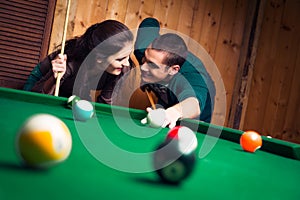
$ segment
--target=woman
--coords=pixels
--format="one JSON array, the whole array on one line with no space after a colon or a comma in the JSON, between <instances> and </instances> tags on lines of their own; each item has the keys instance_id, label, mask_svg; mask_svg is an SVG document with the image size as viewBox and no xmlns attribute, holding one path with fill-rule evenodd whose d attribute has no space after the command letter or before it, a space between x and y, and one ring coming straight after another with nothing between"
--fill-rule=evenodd
<instances>
[{"instance_id":1,"label":"woman","mask_svg":"<svg viewBox=\"0 0 300 200\"><path fill-rule=\"evenodd\" d=\"M65 55L60 55L60 50L56 51L49 55L41 62L37 65L31 73L24 87L25 90L48 94L54 94L57 74L59 71L62 76L60 83L59 96L68 97L75 94L83 99L92 100L96 100L102 103L111 103L111 95L116 83L125 72L130 69L129 56L133 49L133 35L126 25L114 20L108 20L95 24L88 28L86 32L81 36L67 41L65 47ZM91 96L91 91L99 91L97 97Z\"/></svg>"}]
</instances>

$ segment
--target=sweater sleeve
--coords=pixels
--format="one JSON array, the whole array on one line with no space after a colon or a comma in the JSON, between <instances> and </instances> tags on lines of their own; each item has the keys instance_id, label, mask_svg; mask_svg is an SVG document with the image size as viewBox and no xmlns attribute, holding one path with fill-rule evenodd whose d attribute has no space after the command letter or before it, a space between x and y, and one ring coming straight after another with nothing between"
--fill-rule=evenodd
<instances>
[{"instance_id":1,"label":"sweater sleeve","mask_svg":"<svg viewBox=\"0 0 300 200\"><path fill-rule=\"evenodd\" d=\"M40 63L35 66L35 67L31 72L27 80L24 85L23 90L30 91L31 91L32 88L36 83L37 82L42 78L42 74L40 70Z\"/></svg>"},{"instance_id":2,"label":"sweater sleeve","mask_svg":"<svg viewBox=\"0 0 300 200\"><path fill-rule=\"evenodd\" d=\"M42 61L38 64L38 68L33 70L33 71L37 70L38 72L39 77L35 82L31 82L32 85L30 86L29 90L33 91L34 92L49 94L53 94L54 93L55 85L56 81L53 74L51 60L53 60L57 54L56 52L49 55ZM33 78L31 77L30 77L28 78Z\"/></svg>"}]
</instances>

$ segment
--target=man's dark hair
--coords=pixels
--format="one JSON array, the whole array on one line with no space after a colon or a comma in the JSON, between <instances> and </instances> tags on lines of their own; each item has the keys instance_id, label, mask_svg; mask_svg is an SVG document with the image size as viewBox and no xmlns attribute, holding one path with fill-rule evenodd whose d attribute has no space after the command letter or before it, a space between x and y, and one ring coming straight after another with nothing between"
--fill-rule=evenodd
<instances>
[{"instance_id":1,"label":"man's dark hair","mask_svg":"<svg viewBox=\"0 0 300 200\"><path fill-rule=\"evenodd\" d=\"M186 57L187 57L188 51L187 47L184 41L179 35L172 33L166 33L156 38L152 43L150 47L152 49L159 51L165 52L167 55L163 63L169 66L175 65L179 65L181 67L185 61Z\"/></svg>"}]
</instances>

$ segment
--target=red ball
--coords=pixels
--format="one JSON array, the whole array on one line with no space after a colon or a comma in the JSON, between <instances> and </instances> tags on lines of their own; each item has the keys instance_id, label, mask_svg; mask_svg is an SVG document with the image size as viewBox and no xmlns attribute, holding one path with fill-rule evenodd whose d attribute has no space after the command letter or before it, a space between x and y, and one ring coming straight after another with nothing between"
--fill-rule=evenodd
<instances>
[{"instance_id":1,"label":"red ball","mask_svg":"<svg viewBox=\"0 0 300 200\"><path fill-rule=\"evenodd\" d=\"M252 153L259 149L262 145L262 139L261 135L254 131L245 131L240 138L240 144L241 146L245 151L252 152Z\"/></svg>"},{"instance_id":2,"label":"red ball","mask_svg":"<svg viewBox=\"0 0 300 200\"><path fill-rule=\"evenodd\" d=\"M198 143L197 138L195 132L190 129L190 128L183 126L175 126L174 128L170 129L166 137L166 141L168 140L172 140L174 139L178 141L180 151L181 151L185 154L187 154L196 150Z\"/></svg>"},{"instance_id":3,"label":"red ball","mask_svg":"<svg viewBox=\"0 0 300 200\"><path fill-rule=\"evenodd\" d=\"M178 132L179 128L183 127L181 126L175 126L175 127L169 130L167 135L166 139L177 139L178 141Z\"/></svg>"}]
</instances>

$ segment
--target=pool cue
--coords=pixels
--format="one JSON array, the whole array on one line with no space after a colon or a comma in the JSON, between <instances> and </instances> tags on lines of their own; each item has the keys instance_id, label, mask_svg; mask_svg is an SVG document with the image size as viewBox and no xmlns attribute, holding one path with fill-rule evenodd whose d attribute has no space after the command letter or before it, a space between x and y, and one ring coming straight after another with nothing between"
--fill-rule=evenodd
<instances>
[{"instance_id":1,"label":"pool cue","mask_svg":"<svg viewBox=\"0 0 300 200\"><path fill-rule=\"evenodd\" d=\"M149 101L151 105L152 109L156 109L156 106L153 99L151 95L148 91L146 87L145 91L147 95ZM135 66L138 67L139 65L139 64L134 54L131 54L130 57Z\"/></svg>"},{"instance_id":2,"label":"pool cue","mask_svg":"<svg viewBox=\"0 0 300 200\"><path fill-rule=\"evenodd\" d=\"M71 0L68 0L67 7L67 9L65 18L63 34L61 48L61 53L59 54L63 55L64 53L65 44L66 40L66 35L67 31L68 21L70 6ZM55 89L55 94L53 95L58 96L59 92L60 82L61 77L62 79L61 75L62 76L60 72L58 72L57 75Z\"/></svg>"},{"instance_id":3,"label":"pool cue","mask_svg":"<svg viewBox=\"0 0 300 200\"><path fill-rule=\"evenodd\" d=\"M145 90L146 93L152 108L153 109L155 110L156 108L156 106L152 97L150 93L149 94L147 87Z\"/></svg>"}]
</instances>

